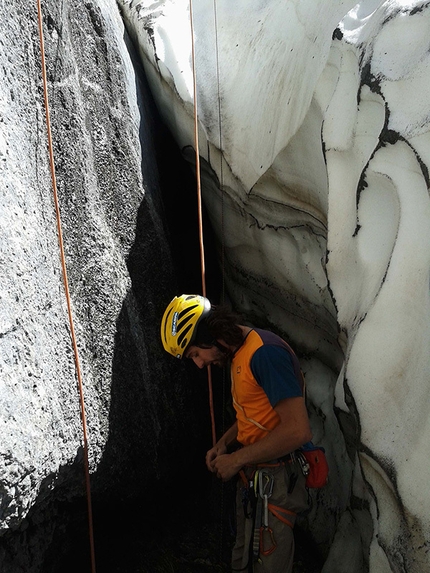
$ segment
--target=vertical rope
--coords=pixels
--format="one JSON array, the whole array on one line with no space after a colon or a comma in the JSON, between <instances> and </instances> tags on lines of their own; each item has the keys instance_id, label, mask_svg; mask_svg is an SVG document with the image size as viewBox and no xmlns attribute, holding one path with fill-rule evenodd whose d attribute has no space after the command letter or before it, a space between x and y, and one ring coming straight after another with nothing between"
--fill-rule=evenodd
<instances>
[{"instance_id":1,"label":"vertical rope","mask_svg":"<svg viewBox=\"0 0 430 573\"><path fill-rule=\"evenodd\" d=\"M198 122L197 93L196 71L195 56L195 43L193 17L193 11L192 0L189 0L191 39L191 54L192 60L193 82L194 121L194 133L195 147L196 169L198 212L199 242L200 248L202 291L203 296L206 296L205 260L205 256L203 234L203 226L202 207L201 186L200 162L199 151ZM216 437L214 413L212 382L212 375L210 365L207 367L208 381L209 403L211 420L212 438L213 446L216 442Z\"/></svg>"},{"instance_id":2,"label":"vertical rope","mask_svg":"<svg viewBox=\"0 0 430 573\"><path fill-rule=\"evenodd\" d=\"M221 198L221 266L222 284L221 301L225 304L225 243L224 190L223 160L222 113L221 107L220 82L219 48L218 35L218 16L216 0L213 0L214 25L215 39L216 73L219 135L218 146L220 154L220 173L219 177ZM229 487L223 482L221 482L220 518L219 555L219 562L223 564L225 540L225 528L224 524L225 514L225 507L226 487ZM227 382L226 369L224 368L222 372L222 423L221 434L223 435L226 430L226 390Z\"/></svg>"},{"instance_id":3,"label":"vertical rope","mask_svg":"<svg viewBox=\"0 0 430 573\"><path fill-rule=\"evenodd\" d=\"M96 571L95 561L94 540L91 496L89 462L88 449L87 428L83 388L82 377L72 312L65 257L59 203L57 189L52 140L47 81L43 29L41 4L41 0L37 0L38 21L40 44L44 100L47 130L49 158L57 225L58 237L63 278L68 314L78 384L83 432L84 465L86 486L88 513L91 560L91 567L92 573Z\"/></svg>"},{"instance_id":4,"label":"vertical rope","mask_svg":"<svg viewBox=\"0 0 430 573\"><path fill-rule=\"evenodd\" d=\"M221 101L220 90L220 76L219 55L218 32L218 20L216 0L213 0L214 22L215 39L216 59L216 69L217 91L218 113L219 136L219 140L218 144L220 153L220 179L221 205L221 254L222 286L221 301L225 303L225 244L224 211L224 187L223 164L223 150L222 127Z\"/></svg>"},{"instance_id":5,"label":"vertical rope","mask_svg":"<svg viewBox=\"0 0 430 573\"><path fill-rule=\"evenodd\" d=\"M218 32L218 20L216 0L213 0L214 23L215 39L216 61L217 98L218 106L219 143L218 141L220 156L220 177L221 209L221 264L222 286L221 299L222 303L225 303L225 235L224 200L224 187L223 164L223 150L222 127L221 101L220 90L220 76L219 55ZM225 431L225 417L226 389L225 391L226 382L225 369L223 369L222 398L223 409L222 414L222 435Z\"/></svg>"}]
</instances>

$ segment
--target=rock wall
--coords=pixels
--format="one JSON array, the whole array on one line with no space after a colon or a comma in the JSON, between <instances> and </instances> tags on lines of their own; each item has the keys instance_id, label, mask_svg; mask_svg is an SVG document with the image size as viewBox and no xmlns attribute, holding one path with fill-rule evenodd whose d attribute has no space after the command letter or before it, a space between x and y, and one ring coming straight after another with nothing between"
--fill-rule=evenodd
<instances>
[{"instance_id":1,"label":"rock wall","mask_svg":"<svg viewBox=\"0 0 430 573\"><path fill-rule=\"evenodd\" d=\"M236 307L258 326L268 325L287 336L300 353L306 375L314 441L326 445L331 468L330 486L314 495L314 508L303 525L317 541L326 559L324 573L428 571L430 532L428 520L428 444L429 240L428 152L429 148L428 75L429 2L419 1L311 1L229 2L195 2L194 17L200 148L204 200L217 235L228 295ZM128 28L140 51L157 104L185 155L193 163L193 83L188 1L119 1Z\"/></svg>"},{"instance_id":2,"label":"rock wall","mask_svg":"<svg viewBox=\"0 0 430 573\"><path fill-rule=\"evenodd\" d=\"M194 455L193 442L203 440L196 428L200 418L184 415L200 397L184 384L184 369L165 359L159 340L159 321L166 304L176 292L175 262L171 258L163 215L156 156L157 114L137 60L133 62L133 51L114 0L42 2L48 85L55 161L66 261L83 378L89 441L90 466L94 498L116 508L120 500L155 496L145 485L168 481L171 463L180 455L184 464ZM57 534L60 549L69 545L60 534L52 500L68 502L85 498L80 406L60 262L57 231L49 167L36 1L32 7L22 0L13 0L0 5L0 206L0 428L0 569L5 573L55 570L44 564L44 554ZM180 451L184 433L188 435L190 450ZM70 547L71 556L80 550Z\"/></svg>"}]
</instances>

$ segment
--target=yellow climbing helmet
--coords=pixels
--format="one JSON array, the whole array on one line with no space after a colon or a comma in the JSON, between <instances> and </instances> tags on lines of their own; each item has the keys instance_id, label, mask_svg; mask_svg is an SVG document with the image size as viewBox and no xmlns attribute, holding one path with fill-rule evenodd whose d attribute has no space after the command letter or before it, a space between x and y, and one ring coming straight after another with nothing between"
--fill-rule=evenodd
<instances>
[{"instance_id":1,"label":"yellow climbing helmet","mask_svg":"<svg viewBox=\"0 0 430 573\"><path fill-rule=\"evenodd\" d=\"M196 333L196 328L200 321L210 313L211 307L210 301L205 297L198 295L190 295L185 294L174 298L168 306L164 313L161 324L161 338L165 350L177 358L181 359L188 346L192 343Z\"/></svg>"}]
</instances>

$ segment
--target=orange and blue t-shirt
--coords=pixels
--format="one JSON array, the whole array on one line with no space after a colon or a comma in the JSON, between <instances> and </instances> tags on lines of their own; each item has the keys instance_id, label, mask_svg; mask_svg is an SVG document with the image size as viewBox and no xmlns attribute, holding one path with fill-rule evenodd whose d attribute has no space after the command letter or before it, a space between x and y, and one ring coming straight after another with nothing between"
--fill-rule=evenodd
<instances>
[{"instance_id":1,"label":"orange and blue t-shirt","mask_svg":"<svg viewBox=\"0 0 430 573\"><path fill-rule=\"evenodd\" d=\"M248 445L259 440L279 424L279 417L274 408L279 401L286 398L299 397L303 396L303 385L299 362L296 356L288 344L275 334L269 331L258 329L254 329L249 332L242 345L233 356L231 367L232 393L234 407L238 424L238 441L243 445Z\"/></svg>"}]
</instances>

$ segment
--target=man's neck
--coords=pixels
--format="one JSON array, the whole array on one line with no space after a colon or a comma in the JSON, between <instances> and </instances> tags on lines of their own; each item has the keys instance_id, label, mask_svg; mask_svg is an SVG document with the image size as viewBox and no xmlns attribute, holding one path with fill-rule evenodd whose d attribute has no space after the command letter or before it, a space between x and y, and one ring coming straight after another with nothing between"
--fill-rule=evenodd
<instances>
[{"instance_id":1,"label":"man's neck","mask_svg":"<svg viewBox=\"0 0 430 573\"><path fill-rule=\"evenodd\" d=\"M224 340L220 339L219 338L218 343L227 348L233 356L242 345L251 330L254 330L250 327L242 325L238 325L241 331L243 336L242 341L239 345L228 345Z\"/></svg>"},{"instance_id":2,"label":"man's neck","mask_svg":"<svg viewBox=\"0 0 430 573\"><path fill-rule=\"evenodd\" d=\"M245 340L246 336L248 335L251 330L254 330L250 327L241 325L238 325L242 332L243 336L243 340Z\"/></svg>"}]
</instances>

